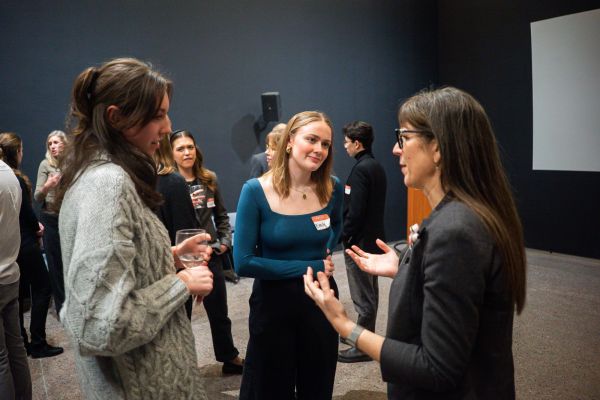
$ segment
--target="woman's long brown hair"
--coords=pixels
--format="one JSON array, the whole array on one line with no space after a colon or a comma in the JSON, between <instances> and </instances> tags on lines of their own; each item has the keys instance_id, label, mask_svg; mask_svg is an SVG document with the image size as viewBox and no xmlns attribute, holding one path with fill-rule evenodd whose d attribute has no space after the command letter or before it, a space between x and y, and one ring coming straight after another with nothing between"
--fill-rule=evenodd
<instances>
[{"instance_id":1,"label":"woman's long brown hair","mask_svg":"<svg viewBox=\"0 0 600 400\"><path fill-rule=\"evenodd\" d=\"M140 197L147 206L154 209L162 203L162 196L155 190L156 182L156 168L154 160L126 140L122 133L126 129L137 126L145 126L156 114L165 95L171 96L172 86L171 82L152 69L150 65L134 58L121 58L109 61L98 68L92 67L85 69L76 79L73 86L71 108L68 120L70 128L70 138L59 163L62 175L57 192L57 207L60 207L64 195L84 170L97 160L99 155L106 154L112 162L120 166L131 178ZM118 106L122 120L116 125L109 122L106 110L112 105Z\"/></svg>"},{"instance_id":2,"label":"woman's long brown hair","mask_svg":"<svg viewBox=\"0 0 600 400\"><path fill-rule=\"evenodd\" d=\"M518 313L523 310L526 298L526 260L522 227L507 177L501 162L497 143L488 117L482 106L468 93L452 87L448 87L435 90L422 92L408 99L401 107L399 113L399 123L410 123L415 129L433 132L433 136L424 137L424 140L437 140L441 156L441 183L446 193L471 208L481 219L491 234L502 256L507 274L509 287Z\"/></svg>"}]
</instances>

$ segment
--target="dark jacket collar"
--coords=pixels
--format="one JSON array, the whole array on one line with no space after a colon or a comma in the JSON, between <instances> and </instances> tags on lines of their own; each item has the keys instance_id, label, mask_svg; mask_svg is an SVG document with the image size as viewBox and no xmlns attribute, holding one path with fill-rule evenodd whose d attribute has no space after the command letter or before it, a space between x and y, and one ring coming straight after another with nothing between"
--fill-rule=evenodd
<instances>
[{"instance_id":1,"label":"dark jacket collar","mask_svg":"<svg viewBox=\"0 0 600 400\"><path fill-rule=\"evenodd\" d=\"M354 158L357 160L355 161L359 161L363 158L367 156L371 156L369 157L373 158L371 151L367 150L363 150L355 155Z\"/></svg>"}]
</instances>

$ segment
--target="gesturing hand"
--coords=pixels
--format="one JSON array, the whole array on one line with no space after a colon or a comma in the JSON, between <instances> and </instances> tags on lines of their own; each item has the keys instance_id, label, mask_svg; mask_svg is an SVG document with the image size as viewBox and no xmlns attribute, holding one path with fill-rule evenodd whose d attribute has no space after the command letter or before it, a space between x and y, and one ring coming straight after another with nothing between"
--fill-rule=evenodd
<instances>
[{"instance_id":1,"label":"gesturing hand","mask_svg":"<svg viewBox=\"0 0 600 400\"><path fill-rule=\"evenodd\" d=\"M303 276L304 282L305 292L317 305L323 312L326 317L334 327L339 332L338 328L349 321L343 306L341 302L336 298L334 290L330 288L328 277L322 272L318 272L317 275L318 281L314 280L313 271L311 267L307 267L307 273Z\"/></svg>"},{"instance_id":2,"label":"gesturing hand","mask_svg":"<svg viewBox=\"0 0 600 400\"><path fill-rule=\"evenodd\" d=\"M332 260L331 255L329 255L323 260L324 262L324 272L327 277L328 278L332 276L335 270L335 267Z\"/></svg>"},{"instance_id":3,"label":"gesturing hand","mask_svg":"<svg viewBox=\"0 0 600 400\"><path fill-rule=\"evenodd\" d=\"M385 252L382 254L376 254L366 253L357 246L353 245L351 249L347 249L346 253L350 256L360 269L372 275L383 276L392 278L397 274L399 259L394 250L388 246L378 238L376 244Z\"/></svg>"}]
</instances>

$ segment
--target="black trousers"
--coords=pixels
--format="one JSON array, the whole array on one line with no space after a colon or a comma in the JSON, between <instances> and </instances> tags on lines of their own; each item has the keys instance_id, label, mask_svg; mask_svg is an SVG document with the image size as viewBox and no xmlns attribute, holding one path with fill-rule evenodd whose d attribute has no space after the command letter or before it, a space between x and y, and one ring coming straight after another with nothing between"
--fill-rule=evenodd
<instances>
[{"instance_id":1,"label":"black trousers","mask_svg":"<svg viewBox=\"0 0 600 400\"><path fill-rule=\"evenodd\" d=\"M40 214L40 221L44 226L44 231L43 240L48 266L48 270L50 277L50 283L57 313L58 315L65 299L63 267L58 224L58 215L42 211Z\"/></svg>"},{"instance_id":2,"label":"black trousers","mask_svg":"<svg viewBox=\"0 0 600 400\"><path fill-rule=\"evenodd\" d=\"M240 393L240 400L293 400L331 400L337 363L338 335L315 304L305 293L302 277L285 280L269 281L256 279L250 299L250 314L249 321L250 335ZM338 290L334 279L330 277L330 284L337 296Z\"/></svg>"},{"instance_id":3,"label":"black trousers","mask_svg":"<svg viewBox=\"0 0 600 400\"><path fill-rule=\"evenodd\" d=\"M209 268L213 274L213 289L209 295L203 298L203 302L209 321L215 356L216 360L220 362L230 361L239 355L238 349L234 346L231 328L232 323L228 316L228 310L226 284L223 272L223 258L226 254L220 255L213 254L209 262ZM192 302L191 297L186 304L186 311L191 319Z\"/></svg>"},{"instance_id":4,"label":"black trousers","mask_svg":"<svg viewBox=\"0 0 600 400\"><path fill-rule=\"evenodd\" d=\"M20 270L19 305L19 312L21 328L21 334L25 343L28 343L28 338L23 319L23 302L25 298L31 297L31 315L30 324L31 344L35 346L45 343L46 339L46 330L45 330L47 315L51 294L51 290L48 272L46 268L40 248L37 244L32 244L21 248L17 260Z\"/></svg>"}]
</instances>

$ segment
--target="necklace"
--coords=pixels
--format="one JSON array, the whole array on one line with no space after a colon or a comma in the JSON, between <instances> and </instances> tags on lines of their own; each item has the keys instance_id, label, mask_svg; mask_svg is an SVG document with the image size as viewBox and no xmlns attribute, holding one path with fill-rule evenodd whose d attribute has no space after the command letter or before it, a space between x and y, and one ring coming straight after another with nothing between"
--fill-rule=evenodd
<instances>
[{"instance_id":1,"label":"necklace","mask_svg":"<svg viewBox=\"0 0 600 400\"><path fill-rule=\"evenodd\" d=\"M297 192L302 194L303 201L304 200L308 199L307 198L307 192L303 191L299 189L297 189L293 187L291 187L291 189Z\"/></svg>"}]
</instances>

